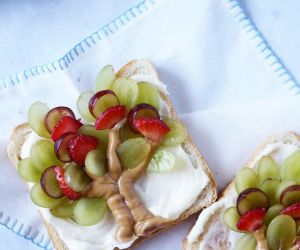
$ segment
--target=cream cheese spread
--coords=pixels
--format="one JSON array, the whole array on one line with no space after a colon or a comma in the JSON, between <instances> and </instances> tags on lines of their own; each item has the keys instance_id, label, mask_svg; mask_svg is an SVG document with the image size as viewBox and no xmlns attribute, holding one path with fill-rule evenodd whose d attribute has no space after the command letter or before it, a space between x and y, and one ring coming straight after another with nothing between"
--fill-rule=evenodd
<instances>
[{"instance_id":1,"label":"cream cheese spread","mask_svg":"<svg viewBox=\"0 0 300 250\"><path fill-rule=\"evenodd\" d=\"M176 146L165 148L175 155L176 165L173 171L166 173L145 173L135 184L136 190L148 209L155 215L159 215L169 219L176 219L196 201L198 196L209 181L209 179L202 168L195 169L189 157L182 148L180 144ZM102 221L95 225L87 227L78 225L70 219L62 219L52 216L48 209L39 208L42 214L50 224L54 227L69 249L76 249L85 250L96 249L107 250L116 247L122 249L127 248L132 244L134 240L129 242L123 243L118 242L115 235L116 233L117 225L109 209ZM36 133L32 132L22 147L21 158L26 158L30 156L30 149L33 144L41 139ZM131 78L133 78L139 81L146 81L152 83L166 94L166 86L156 78L142 75L138 75ZM161 108L166 112L168 112L165 103Z\"/></svg>"},{"instance_id":2,"label":"cream cheese spread","mask_svg":"<svg viewBox=\"0 0 300 250\"><path fill-rule=\"evenodd\" d=\"M225 196L215 203L203 211L187 237L187 249L191 249L192 243L201 238L201 242L198 249L200 250L209 249L208 246L213 247L210 249L219 249L219 246L214 244L217 240L213 241L214 237L218 238L219 241L223 241L222 236L227 245L221 249L234 249L235 242L240 238L243 234L230 230L223 224L222 219L223 212L229 207L235 206L237 197L238 196L233 185ZM253 167L256 168L261 157L265 155L269 155L279 164L281 164L283 160L295 151L299 149L296 145L283 143L284 142L277 142L267 145L262 151L251 163L249 167ZM206 235L202 239L202 234Z\"/></svg>"}]
</instances>

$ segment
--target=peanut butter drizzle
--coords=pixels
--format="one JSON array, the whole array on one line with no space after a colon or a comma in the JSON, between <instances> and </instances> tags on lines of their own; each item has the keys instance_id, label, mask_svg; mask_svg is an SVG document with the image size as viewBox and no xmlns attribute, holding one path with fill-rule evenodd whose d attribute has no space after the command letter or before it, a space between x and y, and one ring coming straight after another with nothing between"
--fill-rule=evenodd
<instances>
[{"instance_id":1,"label":"peanut butter drizzle","mask_svg":"<svg viewBox=\"0 0 300 250\"><path fill-rule=\"evenodd\" d=\"M264 226L260 228L253 232L253 235L257 242L256 250L268 250L268 249L264 233L265 232L265 228Z\"/></svg>"},{"instance_id":2,"label":"peanut butter drizzle","mask_svg":"<svg viewBox=\"0 0 300 250\"><path fill-rule=\"evenodd\" d=\"M90 176L93 180L82 194L87 197L105 197L109 207L118 225L117 234L117 239L121 242L126 242L132 239L135 233L138 236L144 236L157 230L170 221L159 216L155 216L147 209L138 195L134 188L134 183L145 171L152 156L159 145L149 142L151 146L151 151L145 160L136 167L132 169L128 169L122 172L122 166L117 154L117 148L120 144L119 133L120 124L125 122L122 121L109 131L109 141L107 150L108 168L109 174L100 177Z\"/></svg>"},{"instance_id":3,"label":"peanut butter drizzle","mask_svg":"<svg viewBox=\"0 0 300 250\"><path fill-rule=\"evenodd\" d=\"M126 242L132 239L133 235L133 229L134 223L132 215L130 210L125 202L124 198L121 194L117 194L109 198L107 202L110 209L116 221L119 226L117 230L117 239L118 239L122 242Z\"/></svg>"},{"instance_id":4,"label":"peanut butter drizzle","mask_svg":"<svg viewBox=\"0 0 300 250\"><path fill-rule=\"evenodd\" d=\"M117 153L117 148L120 144L119 132L119 128L117 127L115 127L109 130L109 141L107 149L108 167L109 172L111 177L116 181L118 181L118 180L121 175L122 171L122 167L119 159Z\"/></svg>"},{"instance_id":5,"label":"peanut butter drizzle","mask_svg":"<svg viewBox=\"0 0 300 250\"><path fill-rule=\"evenodd\" d=\"M169 221L159 216L155 216L147 209L138 195L134 188L134 183L145 171L151 159L153 154L159 145L153 144L155 143L150 142L151 146L151 150L149 154L146 159L134 168L125 170L122 174L120 178L118 183L120 192L125 198L126 203L130 209L134 219L135 223L134 229L137 236L146 235L156 231Z\"/></svg>"}]
</instances>

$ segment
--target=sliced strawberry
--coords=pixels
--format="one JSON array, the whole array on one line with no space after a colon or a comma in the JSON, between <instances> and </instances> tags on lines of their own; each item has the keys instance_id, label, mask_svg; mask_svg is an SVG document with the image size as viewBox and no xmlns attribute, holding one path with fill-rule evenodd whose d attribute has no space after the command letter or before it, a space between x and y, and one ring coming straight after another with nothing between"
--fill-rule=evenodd
<instances>
[{"instance_id":1,"label":"sliced strawberry","mask_svg":"<svg viewBox=\"0 0 300 250\"><path fill-rule=\"evenodd\" d=\"M148 117L144 117L144 118L135 119L133 122L137 130L147 138L155 142L160 142L163 138L170 130L166 123L165 123L161 120L157 118Z\"/></svg>"},{"instance_id":2,"label":"sliced strawberry","mask_svg":"<svg viewBox=\"0 0 300 250\"><path fill-rule=\"evenodd\" d=\"M60 166L56 166L54 170L55 170L56 175L56 179L58 180L60 188L64 195L70 199L71 200L78 200L81 196L81 194L80 193L75 191L70 187L67 184L64 177L64 168Z\"/></svg>"},{"instance_id":3,"label":"sliced strawberry","mask_svg":"<svg viewBox=\"0 0 300 250\"><path fill-rule=\"evenodd\" d=\"M68 116L64 116L61 120L58 121L53 130L52 135L52 140L55 142L58 138L62 136L63 134L72 132L75 133L83 124L79 121L72 117Z\"/></svg>"},{"instance_id":4,"label":"sliced strawberry","mask_svg":"<svg viewBox=\"0 0 300 250\"><path fill-rule=\"evenodd\" d=\"M283 209L281 212L281 214L289 215L290 216L295 219L300 219L300 202L296 203Z\"/></svg>"},{"instance_id":5,"label":"sliced strawberry","mask_svg":"<svg viewBox=\"0 0 300 250\"><path fill-rule=\"evenodd\" d=\"M110 107L105 110L96 121L95 126L96 129L98 130L102 130L111 128L125 117L126 113L126 107L123 105L118 105L116 106Z\"/></svg>"},{"instance_id":6,"label":"sliced strawberry","mask_svg":"<svg viewBox=\"0 0 300 250\"><path fill-rule=\"evenodd\" d=\"M266 209L264 208L257 208L246 212L240 219L237 224L237 229L244 231L251 232L253 232L262 226L264 222L264 218L266 213Z\"/></svg>"},{"instance_id":7,"label":"sliced strawberry","mask_svg":"<svg viewBox=\"0 0 300 250\"><path fill-rule=\"evenodd\" d=\"M86 156L89 151L93 150L97 147L98 143L98 139L92 136L86 135L76 135L76 136L72 138L69 142L69 152L72 160L82 166L84 163Z\"/></svg>"}]
</instances>

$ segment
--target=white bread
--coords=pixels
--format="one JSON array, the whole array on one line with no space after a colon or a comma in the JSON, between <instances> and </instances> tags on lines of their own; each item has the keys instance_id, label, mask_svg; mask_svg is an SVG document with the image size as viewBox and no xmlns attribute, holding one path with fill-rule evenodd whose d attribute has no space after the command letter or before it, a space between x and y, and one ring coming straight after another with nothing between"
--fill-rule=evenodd
<instances>
[{"instance_id":1,"label":"white bread","mask_svg":"<svg viewBox=\"0 0 300 250\"><path fill-rule=\"evenodd\" d=\"M209 250L212 249L225 250L234 249L234 246L231 245L229 239L229 234L230 230L223 224L222 219L223 212L225 211L228 206L224 201L236 194L235 188L232 181L223 191L218 200L211 206L207 208L199 215L198 219L184 239L183 242L183 250L196 250L200 249L205 249ZM285 144L291 144L296 146L300 148L300 136L295 133L291 132L286 132L279 134L270 136L260 144L248 161L246 162L245 166L254 167L256 162L258 158L267 146L274 143L281 142ZM205 239L209 239L209 242L203 243Z\"/></svg>"},{"instance_id":2,"label":"white bread","mask_svg":"<svg viewBox=\"0 0 300 250\"><path fill-rule=\"evenodd\" d=\"M189 207L186 211L182 213L178 219L171 222L159 231L164 231L186 219L191 215L199 211L213 203L217 197L217 191L215 182L213 176L204 159L190 138L189 136L186 141L182 145L185 151L196 164L199 169L202 168L210 180L208 184L203 190L199 190L199 195L197 201ZM13 132L7 148L7 152L10 159L14 166L17 167L18 162L21 158L20 157L22 146L31 132L31 130L27 124L21 124L15 128ZM146 75L154 77L158 79L157 73L153 65L149 61L143 60L131 61L120 69L117 73L118 76L129 77L133 75ZM47 228L54 245L57 250L68 249L63 241L59 236L52 225L50 224L43 218L43 220ZM161 92L160 94L168 108L172 118L178 119L175 111L168 97ZM145 240L149 237L140 237L131 245L134 246Z\"/></svg>"}]
</instances>

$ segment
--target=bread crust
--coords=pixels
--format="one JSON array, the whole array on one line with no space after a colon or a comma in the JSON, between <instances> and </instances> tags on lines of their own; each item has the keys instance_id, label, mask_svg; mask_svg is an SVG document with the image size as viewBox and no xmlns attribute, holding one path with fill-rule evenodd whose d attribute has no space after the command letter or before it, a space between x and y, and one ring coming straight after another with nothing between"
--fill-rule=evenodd
<instances>
[{"instance_id":1,"label":"bread crust","mask_svg":"<svg viewBox=\"0 0 300 250\"><path fill-rule=\"evenodd\" d=\"M147 237L140 237L127 249L130 249L159 232L165 231L166 230L186 219L193 214L212 204L217 198L217 187L213 176L205 160L189 136L187 139L182 145L182 146L186 153L197 159L197 165L203 169L210 180L208 185L203 189L195 203L191 207L181 214L179 218L170 222L167 226ZM7 153L14 166L17 168L18 162L21 158L20 156L23 143L25 142L28 136L32 131L28 124L21 124L14 129L8 144ZM128 63L119 70L116 74L119 77L129 77L136 74L142 74L151 75L158 78L158 75L153 64L146 60L133 60ZM53 242L54 247L58 250L68 250L68 249L52 225L50 224L42 217L44 223ZM160 93L161 97L167 105L169 113L170 113L172 118L178 119L176 112L168 96L161 92Z\"/></svg>"},{"instance_id":2,"label":"bread crust","mask_svg":"<svg viewBox=\"0 0 300 250\"><path fill-rule=\"evenodd\" d=\"M292 144L300 148L300 137L297 133L288 131L281 133L272 135L263 140L259 146L255 150L252 154L249 159L243 166L254 166L256 159L265 148L269 145L278 142L282 142L286 144ZM198 250L202 239L206 236L205 232L199 236L197 240L188 244L188 237L192 230L195 225L195 223L189 230L187 234L183 240L183 250ZM233 181L226 186L219 196L218 201L227 196L230 195L230 192L235 189ZM213 222L208 224L210 227L215 221L214 219L222 214L223 210L221 209L219 213L215 213L210 217L206 219L206 222ZM229 242L226 241L221 243L223 246L219 250L228 250L229 248L227 247ZM199 218L202 215L200 214Z\"/></svg>"}]
</instances>

